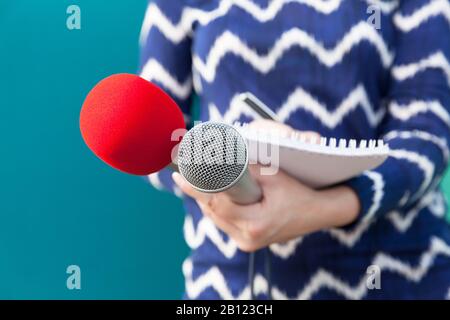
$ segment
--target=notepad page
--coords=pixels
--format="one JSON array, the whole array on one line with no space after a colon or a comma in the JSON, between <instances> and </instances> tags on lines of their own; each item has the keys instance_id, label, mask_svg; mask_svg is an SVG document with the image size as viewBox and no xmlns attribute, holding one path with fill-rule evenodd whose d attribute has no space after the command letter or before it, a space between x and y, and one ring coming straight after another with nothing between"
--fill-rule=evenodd
<instances>
[{"instance_id":1,"label":"notepad page","mask_svg":"<svg viewBox=\"0 0 450 320\"><path fill-rule=\"evenodd\" d=\"M311 139L307 140L295 133L288 136L279 135L272 131L261 129L256 130L246 125L235 124L235 128L241 133L246 140L249 147L249 163L261 163L276 166L308 186L315 188L320 188L342 182L358 175L367 170L374 169L383 163L389 155L389 147L381 140L360 140L362 141L329 138ZM272 153L272 160L267 164L267 150L274 150L274 146L278 151Z\"/></svg>"}]
</instances>

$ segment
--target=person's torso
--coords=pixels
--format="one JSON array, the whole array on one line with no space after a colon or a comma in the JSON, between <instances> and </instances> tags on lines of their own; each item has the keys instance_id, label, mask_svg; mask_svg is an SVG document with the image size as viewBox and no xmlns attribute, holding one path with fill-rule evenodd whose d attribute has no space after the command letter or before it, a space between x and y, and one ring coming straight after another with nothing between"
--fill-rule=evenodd
<instances>
[{"instance_id":1,"label":"person's torso","mask_svg":"<svg viewBox=\"0 0 450 320\"><path fill-rule=\"evenodd\" d=\"M385 112L384 101L389 98L390 70L395 48L395 34L392 18L395 7L394 1L384 1L379 17L370 4L378 1L352 0L296 0L288 1L250 0L226 1L186 0L192 6L208 12L192 25L192 50L194 85L200 104L200 120L218 120L232 123L236 121L247 122L254 120L250 111L233 107L233 99L242 92L249 91L277 113L281 120L297 129L316 131L326 137L365 139L376 137ZM417 207L406 208L404 212L393 212L371 223L362 223L349 230L341 229L319 232L281 244L272 245L272 273L275 298L398 298L398 287L402 288L402 298L414 297L409 288L413 288L415 279L422 279L430 267L425 265L427 257L434 257L428 240L435 233L450 242L450 233L442 220L446 207L441 193L437 189ZM186 298L248 298L248 254L239 251L235 243L203 216L194 200L187 198L185 204L187 214L184 229L186 240L192 251L183 268L186 279ZM369 291L365 285L366 268L377 263L382 270L390 270L383 279L384 291ZM433 277L439 279L449 268L441 268L439 257L434 263ZM433 278L424 281L423 298L432 293ZM263 258L260 252L257 256L257 274L264 274ZM261 276L256 284L263 295L268 284ZM383 28L375 28L378 21ZM410 265L419 267L408 270Z\"/></svg>"},{"instance_id":2,"label":"person's torso","mask_svg":"<svg viewBox=\"0 0 450 320\"><path fill-rule=\"evenodd\" d=\"M192 45L194 84L200 100L200 120L251 121L248 110L232 110L233 100L239 93L250 91L278 114L281 120L298 129L318 131L322 136L354 138L373 138L383 115L383 100L388 94L390 67L393 57L394 40L391 12L385 10L378 15L374 13L367 1L335 1L337 6L321 5L322 1L192 1L210 14L193 23L193 41ZM376 23L380 23L383 27L377 30Z\"/></svg>"}]
</instances>

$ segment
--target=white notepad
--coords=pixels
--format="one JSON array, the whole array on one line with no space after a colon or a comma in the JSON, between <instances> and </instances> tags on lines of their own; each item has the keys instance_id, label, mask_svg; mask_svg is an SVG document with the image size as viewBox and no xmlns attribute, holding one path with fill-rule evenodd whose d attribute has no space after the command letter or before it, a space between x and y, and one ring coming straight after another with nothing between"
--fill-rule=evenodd
<instances>
[{"instance_id":1,"label":"white notepad","mask_svg":"<svg viewBox=\"0 0 450 320\"><path fill-rule=\"evenodd\" d=\"M274 131L256 130L246 125L234 124L235 128L243 135L249 146L249 160L254 163L263 162L255 147L255 143L264 150L274 145L279 147L278 152L279 168L308 186L319 188L342 182L358 175L367 170L373 169L382 164L389 155L389 147L381 140L360 140L362 141L340 139L339 141L333 138L320 138L320 141L307 141L294 134L288 137L276 135Z\"/></svg>"}]
</instances>

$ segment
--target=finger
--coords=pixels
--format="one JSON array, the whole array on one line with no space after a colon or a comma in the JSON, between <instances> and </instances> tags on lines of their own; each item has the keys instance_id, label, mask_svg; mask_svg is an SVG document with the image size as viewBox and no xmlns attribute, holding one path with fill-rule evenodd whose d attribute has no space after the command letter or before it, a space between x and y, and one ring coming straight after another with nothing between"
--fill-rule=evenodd
<instances>
[{"instance_id":1,"label":"finger","mask_svg":"<svg viewBox=\"0 0 450 320\"><path fill-rule=\"evenodd\" d=\"M201 202L197 202L198 205L203 215L210 218L212 214L212 210L211 210L210 206L205 203Z\"/></svg>"},{"instance_id":2,"label":"finger","mask_svg":"<svg viewBox=\"0 0 450 320\"><path fill-rule=\"evenodd\" d=\"M252 164L248 166L250 174L259 185L260 185L265 196L269 193L273 193L274 189L269 186L279 185L291 180L296 180L287 174L280 168L278 168L277 173L269 175L264 173L264 169L268 169L262 165L258 164Z\"/></svg>"},{"instance_id":3,"label":"finger","mask_svg":"<svg viewBox=\"0 0 450 320\"><path fill-rule=\"evenodd\" d=\"M196 190L189 184L183 176L177 172L174 172L172 175L173 180L182 191L182 192L195 199L199 201L207 203L209 202L212 195L207 193Z\"/></svg>"},{"instance_id":4,"label":"finger","mask_svg":"<svg viewBox=\"0 0 450 320\"><path fill-rule=\"evenodd\" d=\"M209 211L222 219L226 220L235 225L236 226L242 221L251 218L259 209L258 204L252 205L241 205L234 203L226 193L222 192L213 195L208 203L202 203L208 207Z\"/></svg>"},{"instance_id":5,"label":"finger","mask_svg":"<svg viewBox=\"0 0 450 320\"><path fill-rule=\"evenodd\" d=\"M206 214L213 213L220 216L225 220L240 220L245 219L248 215L249 207L247 206L243 207L232 202L228 195L224 193L209 194L195 190L180 174L175 172L172 175L174 181L184 193L193 198L203 207L202 212L203 210Z\"/></svg>"},{"instance_id":6,"label":"finger","mask_svg":"<svg viewBox=\"0 0 450 320\"><path fill-rule=\"evenodd\" d=\"M235 223L231 220L223 217L217 214L206 204L201 202L197 202L200 208L202 213L207 217L211 219L216 225L219 228L230 236L234 236L235 237L238 235L239 229Z\"/></svg>"},{"instance_id":7,"label":"finger","mask_svg":"<svg viewBox=\"0 0 450 320\"><path fill-rule=\"evenodd\" d=\"M273 180L275 175L276 176L280 176L284 174L285 174L279 167L275 174L268 175L267 173L264 173L266 168L266 170L270 167L266 165L256 164L250 164L248 167L249 172L252 177L253 178L259 183L263 183L269 179L269 180ZM264 190L264 184L263 187L263 192Z\"/></svg>"},{"instance_id":8,"label":"finger","mask_svg":"<svg viewBox=\"0 0 450 320\"><path fill-rule=\"evenodd\" d=\"M262 177L261 171L264 167L263 165L257 164L249 164L248 168L250 175L255 181L256 183L261 184L261 183L264 179L260 178Z\"/></svg>"},{"instance_id":9,"label":"finger","mask_svg":"<svg viewBox=\"0 0 450 320\"><path fill-rule=\"evenodd\" d=\"M314 142L315 144L319 144L320 142L321 135L319 133L312 131L297 131L297 139L305 139L305 140Z\"/></svg>"},{"instance_id":10,"label":"finger","mask_svg":"<svg viewBox=\"0 0 450 320\"><path fill-rule=\"evenodd\" d=\"M227 234L227 235L236 240L241 238L241 233L238 227L230 220L224 218L219 215L215 214L214 212L210 212L208 216L214 223L217 227Z\"/></svg>"}]
</instances>

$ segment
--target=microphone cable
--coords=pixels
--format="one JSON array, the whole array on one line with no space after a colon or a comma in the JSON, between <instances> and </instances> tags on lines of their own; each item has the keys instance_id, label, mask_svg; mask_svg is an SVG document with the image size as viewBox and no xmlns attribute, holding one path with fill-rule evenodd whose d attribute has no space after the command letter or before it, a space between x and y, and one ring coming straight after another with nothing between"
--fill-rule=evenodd
<instances>
[{"instance_id":1,"label":"microphone cable","mask_svg":"<svg viewBox=\"0 0 450 320\"><path fill-rule=\"evenodd\" d=\"M248 275L248 279L250 290L250 300L255 300L254 288L255 270L255 257L256 253L254 252L250 252L252 253L249 253Z\"/></svg>"},{"instance_id":2,"label":"microphone cable","mask_svg":"<svg viewBox=\"0 0 450 320\"><path fill-rule=\"evenodd\" d=\"M267 294L269 300L273 300L272 293L271 267L271 253L269 247L267 247L261 250L264 254L265 273L267 284ZM249 255L248 277L249 281L250 293L250 299L255 301L255 296L254 285L256 274L255 270L255 266L256 252L251 252Z\"/></svg>"},{"instance_id":3,"label":"microphone cable","mask_svg":"<svg viewBox=\"0 0 450 320\"><path fill-rule=\"evenodd\" d=\"M271 262L271 252L269 247L267 247L264 249L265 257L265 271L267 282L268 289L267 290L268 298L269 300L273 300L272 293L272 288L271 269L272 269Z\"/></svg>"}]
</instances>

